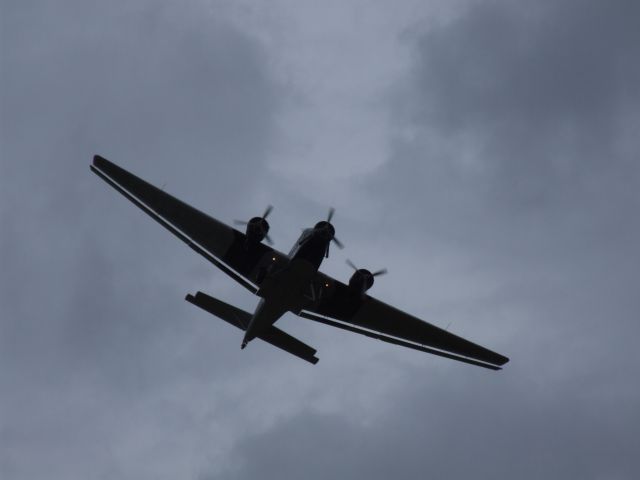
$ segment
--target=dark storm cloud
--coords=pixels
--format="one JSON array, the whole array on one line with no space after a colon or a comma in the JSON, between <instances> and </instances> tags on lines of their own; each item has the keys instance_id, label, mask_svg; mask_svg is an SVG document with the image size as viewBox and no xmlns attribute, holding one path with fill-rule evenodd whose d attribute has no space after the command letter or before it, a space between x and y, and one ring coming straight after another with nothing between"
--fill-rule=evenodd
<instances>
[{"instance_id":1,"label":"dark storm cloud","mask_svg":"<svg viewBox=\"0 0 640 480\"><path fill-rule=\"evenodd\" d=\"M535 255L543 255L548 245L576 251L608 247L616 250L621 242L628 248L637 238L639 228L634 213L640 203L635 192L640 181L637 159L638 142L634 132L640 116L640 95L637 88L640 70L636 60L640 36L633 24L639 9L634 2L550 2L522 5L506 2L478 3L453 22L407 38L415 42L413 71L394 107L397 130L390 162L371 179L370 186L379 202L399 207L397 213L409 226L428 225L431 236L491 250L498 246L515 254L519 245L540 250Z\"/></svg>"},{"instance_id":2,"label":"dark storm cloud","mask_svg":"<svg viewBox=\"0 0 640 480\"><path fill-rule=\"evenodd\" d=\"M537 2L534 6L505 2L484 2L474 6L452 25L436 28L416 38L415 65L408 93L403 100L398 119L404 127L416 129L422 139L432 134L424 144L399 143L398 149L420 149L406 153L398 152L398 165L410 158L427 171L417 178L431 188L431 178L446 173L461 182L469 180L497 196L496 200L522 207L533 206L578 193L596 176L611 175L612 169L628 168L630 151L624 151L624 142L632 141L629 126L638 122L640 67L636 61L640 39L635 20L640 12L636 2L617 1L605 5L600 2ZM439 152L431 143L448 146L460 144L449 152L460 156L460 151L472 150L468 164ZM637 172L631 168L632 178L615 178L624 182L637 181Z\"/></svg>"},{"instance_id":3,"label":"dark storm cloud","mask_svg":"<svg viewBox=\"0 0 640 480\"><path fill-rule=\"evenodd\" d=\"M406 388L392 409L383 411L373 422L363 425L343 416L306 412L281 423L271 431L245 439L238 447L238 457L233 459L240 469L224 478L339 478L464 478L470 476L481 479L504 478L633 478L634 471L627 460L634 454L633 446L635 433L619 425L618 415L608 409L595 417L588 407L589 400L577 395L557 397L551 392L538 391L521 400L520 393L503 384L491 392L481 386L488 381L484 378L462 385L454 381L440 389ZM506 415L495 405L518 398L519 417ZM619 406L627 416L633 415L633 403L628 401ZM470 403L464 394L471 388L480 393ZM419 377L421 371L417 369L411 373Z\"/></svg>"}]
</instances>

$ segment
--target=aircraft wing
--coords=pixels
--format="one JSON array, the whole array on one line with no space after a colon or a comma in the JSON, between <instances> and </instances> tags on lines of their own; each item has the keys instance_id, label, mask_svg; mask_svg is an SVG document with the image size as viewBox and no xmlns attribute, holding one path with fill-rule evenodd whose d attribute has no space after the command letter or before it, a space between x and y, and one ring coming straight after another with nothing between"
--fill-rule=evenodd
<instances>
[{"instance_id":1,"label":"aircraft wing","mask_svg":"<svg viewBox=\"0 0 640 480\"><path fill-rule=\"evenodd\" d=\"M303 317L391 343L476 365L496 370L510 360L506 357L417 318L368 295L354 294L348 286L322 273L318 273L318 278L313 287L316 291L309 297L310 301L299 314Z\"/></svg>"},{"instance_id":2,"label":"aircraft wing","mask_svg":"<svg viewBox=\"0 0 640 480\"><path fill-rule=\"evenodd\" d=\"M145 212L192 248L253 293L257 291L258 287L264 276L263 272L272 262L288 262L287 256L261 243L247 247L245 234L213 218L156 187L100 156L95 155L90 169Z\"/></svg>"}]
</instances>

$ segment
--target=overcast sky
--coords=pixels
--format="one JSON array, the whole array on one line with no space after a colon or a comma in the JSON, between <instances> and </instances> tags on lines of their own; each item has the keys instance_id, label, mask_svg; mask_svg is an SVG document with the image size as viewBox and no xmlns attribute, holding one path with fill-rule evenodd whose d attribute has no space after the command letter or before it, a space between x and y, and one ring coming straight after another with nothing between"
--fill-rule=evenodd
<instances>
[{"instance_id":1,"label":"overcast sky","mask_svg":"<svg viewBox=\"0 0 640 480\"><path fill-rule=\"evenodd\" d=\"M324 478L634 479L639 477L640 333L640 2L634 1L285 1L265 2L209 0L29 1L0 0L0 477L4 479L183 479ZM137 209L88 170L96 152L225 222L252 217L272 203L271 233L277 248L287 253L302 229L324 218L330 205L338 209L333 222L346 250L333 249L322 270L345 281L350 274L346 258L365 268L389 268L370 294L512 358L503 371L493 372L389 345L286 315L278 325L319 350L316 367L257 341L240 352L241 333L184 301L185 293L202 290L251 311L258 301Z\"/></svg>"}]
</instances>

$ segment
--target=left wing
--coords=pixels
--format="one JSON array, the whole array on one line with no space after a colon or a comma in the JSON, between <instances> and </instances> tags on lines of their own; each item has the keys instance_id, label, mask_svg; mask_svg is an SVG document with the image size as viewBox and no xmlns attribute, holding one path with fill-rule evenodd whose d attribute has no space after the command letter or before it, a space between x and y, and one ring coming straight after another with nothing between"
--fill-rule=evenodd
<instances>
[{"instance_id":1,"label":"left wing","mask_svg":"<svg viewBox=\"0 0 640 480\"><path fill-rule=\"evenodd\" d=\"M510 360L506 357L417 318L370 296L353 293L348 286L322 273L318 273L316 281L312 287L314 293L308 297L310 301L300 312L300 316L392 343L496 370Z\"/></svg>"},{"instance_id":2,"label":"left wing","mask_svg":"<svg viewBox=\"0 0 640 480\"><path fill-rule=\"evenodd\" d=\"M255 244L248 248L245 234L213 218L163 191L102 157L95 155L91 166L91 170L158 222L196 251L202 255L253 293L257 291L264 276L264 271L275 262L281 264L288 261L287 256L261 243Z\"/></svg>"}]
</instances>

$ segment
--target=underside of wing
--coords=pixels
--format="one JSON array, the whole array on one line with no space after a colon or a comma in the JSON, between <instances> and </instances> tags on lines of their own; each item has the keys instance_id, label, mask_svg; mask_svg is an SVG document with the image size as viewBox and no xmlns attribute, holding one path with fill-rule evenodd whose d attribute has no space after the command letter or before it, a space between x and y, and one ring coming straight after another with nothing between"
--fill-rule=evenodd
<instances>
[{"instance_id":1,"label":"underside of wing","mask_svg":"<svg viewBox=\"0 0 640 480\"><path fill-rule=\"evenodd\" d=\"M355 293L344 284L328 277L321 282L331 286L331 291L323 296L320 296L301 311L301 316L315 320L332 319L341 322L337 327L345 324L346 329L385 341L462 361L470 359L476 362L465 362L476 364L480 362L494 366L501 366L510 361L507 357L488 349L417 318L372 297ZM375 332L382 335L371 334Z\"/></svg>"},{"instance_id":2,"label":"underside of wing","mask_svg":"<svg viewBox=\"0 0 640 480\"><path fill-rule=\"evenodd\" d=\"M401 346L423 352L477 366L493 370L501 370L501 367L462 356L453 354L435 349L422 345L381 334L369 330L333 320L306 312L301 312L299 316L308 319L334 327L362 335L391 344Z\"/></svg>"},{"instance_id":3,"label":"underside of wing","mask_svg":"<svg viewBox=\"0 0 640 480\"><path fill-rule=\"evenodd\" d=\"M249 245L244 234L187 204L145 181L102 157L96 155L90 169L133 203L183 241L249 290L255 293L263 275L260 271L267 268L273 257L287 258L286 256L261 243Z\"/></svg>"}]
</instances>

